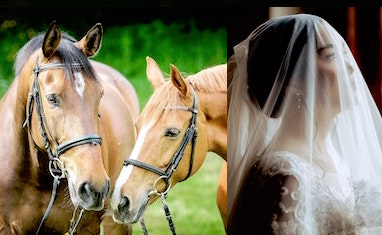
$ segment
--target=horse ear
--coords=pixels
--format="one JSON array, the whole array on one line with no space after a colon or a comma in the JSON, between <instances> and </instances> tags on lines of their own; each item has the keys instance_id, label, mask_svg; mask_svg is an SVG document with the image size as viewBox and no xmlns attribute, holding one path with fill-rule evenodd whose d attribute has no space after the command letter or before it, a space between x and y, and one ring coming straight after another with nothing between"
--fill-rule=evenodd
<instances>
[{"instance_id":1,"label":"horse ear","mask_svg":"<svg viewBox=\"0 0 382 235\"><path fill-rule=\"evenodd\" d=\"M147 65L146 72L147 77L154 89L155 90L165 83L165 80L161 70L160 69L158 65L154 59L148 56L147 55L146 60Z\"/></svg>"},{"instance_id":2,"label":"horse ear","mask_svg":"<svg viewBox=\"0 0 382 235\"><path fill-rule=\"evenodd\" d=\"M94 25L80 41L76 43L77 47L82 50L87 57L95 56L98 52L101 47L103 35L103 28L101 23L98 23Z\"/></svg>"},{"instance_id":3,"label":"horse ear","mask_svg":"<svg viewBox=\"0 0 382 235\"><path fill-rule=\"evenodd\" d=\"M172 64L170 64L170 78L174 86L175 86L185 97L187 93L187 87L185 82L180 72L176 66Z\"/></svg>"},{"instance_id":4,"label":"horse ear","mask_svg":"<svg viewBox=\"0 0 382 235\"><path fill-rule=\"evenodd\" d=\"M61 39L61 33L56 23L56 21L53 21L50 25L45 34L42 46L43 55L48 59L52 57L58 47L59 44Z\"/></svg>"}]
</instances>

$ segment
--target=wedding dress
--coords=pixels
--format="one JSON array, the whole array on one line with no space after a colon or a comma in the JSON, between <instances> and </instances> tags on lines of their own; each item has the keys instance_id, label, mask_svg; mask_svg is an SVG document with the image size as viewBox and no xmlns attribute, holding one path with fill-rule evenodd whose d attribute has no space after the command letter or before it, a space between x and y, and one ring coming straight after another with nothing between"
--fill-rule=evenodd
<instances>
[{"instance_id":1,"label":"wedding dress","mask_svg":"<svg viewBox=\"0 0 382 235\"><path fill-rule=\"evenodd\" d=\"M372 231L377 234L382 234L382 209L381 205L376 204L375 207L362 207L362 205L371 203L382 199L381 191L363 181L357 182L351 182L350 177L340 173L335 173L325 172L317 166L311 171L310 165L299 157L292 153L288 152L276 152L266 156L261 160L262 164L262 172L259 181L266 181L268 177L277 175L290 176L295 177L299 184L298 188L290 188L286 185L282 186L282 197L290 197L294 201L284 204L281 201L278 205L279 209L282 210L282 214L293 214L292 219L285 221L281 221L277 214L274 215L271 225L275 234L368 234ZM306 214L306 194L312 195L311 201L314 202L310 209L313 213ZM374 227L370 229L364 227L366 224ZM313 178L307 178L309 176Z\"/></svg>"},{"instance_id":2,"label":"wedding dress","mask_svg":"<svg viewBox=\"0 0 382 235\"><path fill-rule=\"evenodd\" d=\"M252 32L247 38L234 47L234 54L229 60L229 71L228 124L228 212L229 216L227 234L237 234L325 235L330 234L382 234L382 118L359 68L346 42L332 26L322 18L307 14L298 14L270 19Z\"/></svg>"}]
</instances>

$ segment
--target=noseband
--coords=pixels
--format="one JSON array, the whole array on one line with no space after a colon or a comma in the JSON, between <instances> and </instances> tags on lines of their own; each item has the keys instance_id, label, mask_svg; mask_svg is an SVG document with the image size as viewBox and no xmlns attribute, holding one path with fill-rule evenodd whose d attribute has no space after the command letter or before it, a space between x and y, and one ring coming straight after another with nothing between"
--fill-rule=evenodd
<instances>
[{"instance_id":1,"label":"noseband","mask_svg":"<svg viewBox=\"0 0 382 235\"><path fill-rule=\"evenodd\" d=\"M31 129L31 118L34 105L39 123L39 127L44 144L46 150L49 158L49 171L54 180L51 198L48 206L37 230L36 234L38 235L43 226L45 221L49 215L56 195L60 179L65 178L65 172L63 163L59 160L59 156L71 148L81 145L90 144L94 145L102 143L102 139L99 135L92 134L73 139L63 143L59 144L49 130L41 98L41 93L38 78L39 73L42 72L53 69L62 69L67 67L62 63L53 63L39 66L38 62L39 58L37 55L35 67L33 71L34 75L34 80L31 86L26 111L26 119L22 127L28 126L28 130L29 138L32 138ZM69 66L72 68L77 69L81 69L83 65L76 63ZM54 154L49 139L48 134L55 147L55 152ZM57 162L61 163L59 168Z\"/></svg>"},{"instance_id":2,"label":"noseband","mask_svg":"<svg viewBox=\"0 0 382 235\"><path fill-rule=\"evenodd\" d=\"M132 165L152 172L158 174L159 178L163 179L166 183L167 187L165 191L167 192L170 186L169 181L172 175L175 171L183 157L184 152L187 145L191 142L192 146L191 153L189 170L187 175L182 181L186 180L191 174L193 166L194 152L197 136L197 129L196 124L198 104L196 92L194 88L193 104L192 108L183 106L167 107L167 109L171 109L187 111L191 112L192 116L190 120L190 123L187 129L184 137L178 149L173 156L171 161L168 164L164 170L159 168L137 160L131 159L126 159L124 162L124 166Z\"/></svg>"}]
</instances>

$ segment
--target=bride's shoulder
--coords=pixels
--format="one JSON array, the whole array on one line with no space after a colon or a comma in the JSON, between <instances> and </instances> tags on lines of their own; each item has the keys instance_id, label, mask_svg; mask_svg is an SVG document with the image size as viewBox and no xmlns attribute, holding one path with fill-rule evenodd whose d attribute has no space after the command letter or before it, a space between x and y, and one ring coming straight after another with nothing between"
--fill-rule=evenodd
<instances>
[{"instance_id":1,"label":"bride's shoulder","mask_svg":"<svg viewBox=\"0 0 382 235\"><path fill-rule=\"evenodd\" d=\"M309 167L308 163L296 154L288 151L279 151L267 153L260 157L257 164L265 171L269 173L281 173L285 175L298 175L303 174L309 171Z\"/></svg>"}]
</instances>

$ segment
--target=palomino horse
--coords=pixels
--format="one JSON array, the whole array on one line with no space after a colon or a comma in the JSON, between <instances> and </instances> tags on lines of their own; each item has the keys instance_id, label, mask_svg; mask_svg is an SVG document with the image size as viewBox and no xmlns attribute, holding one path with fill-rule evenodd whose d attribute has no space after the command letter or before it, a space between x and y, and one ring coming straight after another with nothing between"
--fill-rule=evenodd
<instances>
[{"instance_id":1,"label":"palomino horse","mask_svg":"<svg viewBox=\"0 0 382 235\"><path fill-rule=\"evenodd\" d=\"M167 192L170 187L194 174L202 165L208 151L215 152L226 160L227 147L227 85L226 64L218 65L201 71L184 79L179 71L175 66L171 65L170 81L166 82L159 67L153 59L147 57L147 76L154 88L154 92L136 122L138 137L131 155L125 162L124 166L117 180L111 201L114 220L120 223L128 224L137 222L145 210L146 206L158 198L161 193Z\"/></svg>"},{"instance_id":2,"label":"palomino horse","mask_svg":"<svg viewBox=\"0 0 382 235\"><path fill-rule=\"evenodd\" d=\"M88 57L95 55L100 48L103 34L101 24L97 24L78 42L68 35L61 33L54 21L45 33L34 37L19 51L15 64L15 79L0 102L0 160L0 234L32 234L40 231L44 234L64 234L69 229L69 222L72 217L82 218L77 227L77 234L99 234L103 207L121 168L124 158L129 155L135 142L135 130L133 122L139 112L138 100L135 91L129 82L120 74L109 66L88 60ZM105 232L111 230L125 234L131 229L127 226L117 225L113 228L111 222L105 222ZM75 208L80 208L81 214L75 213ZM48 206L48 202L53 202L52 207Z\"/></svg>"}]
</instances>

